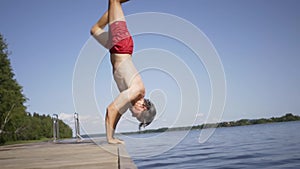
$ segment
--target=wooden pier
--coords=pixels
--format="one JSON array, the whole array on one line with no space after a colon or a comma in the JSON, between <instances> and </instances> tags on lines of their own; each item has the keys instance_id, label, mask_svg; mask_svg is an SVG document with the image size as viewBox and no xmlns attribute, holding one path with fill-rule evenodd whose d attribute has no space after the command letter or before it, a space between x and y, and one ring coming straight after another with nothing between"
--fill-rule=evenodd
<instances>
[{"instance_id":1,"label":"wooden pier","mask_svg":"<svg viewBox=\"0 0 300 169\"><path fill-rule=\"evenodd\" d=\"M3 146L0 147L0 169L35 169L39 168L44 169L48 169L61 168L66 169L70 168L87 169L128 169L137 168L126 151L125 146L123 145L111 145L103 142L103 143L96 144L91 141L75 142L77 141L71 141L67 142L59 142L55 143L49 142L27 144L23 144Z\"/></svg>"}]
</instances>

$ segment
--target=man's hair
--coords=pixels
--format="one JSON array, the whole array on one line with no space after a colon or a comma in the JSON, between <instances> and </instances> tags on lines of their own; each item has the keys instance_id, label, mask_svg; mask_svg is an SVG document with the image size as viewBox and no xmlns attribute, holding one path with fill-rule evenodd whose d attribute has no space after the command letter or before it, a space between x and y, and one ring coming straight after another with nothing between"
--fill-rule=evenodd
<instances>
[{"instance_id":1,"label":"man's hair","mask_svg":"<svg viewBox=\"0 0 300 169\"><path fill-rule=\"evenodd\" d=\"M156 109L153 103L148 99L144 99L144 104L147 108L147 110L143 111L141 115L142 115L142 120L139 126L139 130L140 130L142 126L143 127L145 128L147 126L153 121L156 114Z\"/></svg>"}]
</instances>

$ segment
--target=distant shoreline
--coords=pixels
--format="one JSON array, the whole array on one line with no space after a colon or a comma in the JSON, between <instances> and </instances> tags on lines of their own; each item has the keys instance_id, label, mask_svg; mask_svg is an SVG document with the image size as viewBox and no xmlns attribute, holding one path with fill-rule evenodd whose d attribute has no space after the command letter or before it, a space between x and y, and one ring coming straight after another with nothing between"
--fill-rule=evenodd
<instances>
[{"instance_id":1,"label":"distant shoreline","mask_svg":"<svg viewBox=\"0 0 300 169\"><path fill-rule=\"evenodd\" d=\"M274 123L283 122L300 121L300 116L294 115L290 113L280 117L265 118L255 119L242 119L235 121L223 122L212 124L211 123L207 124L203 124L195 126L177 127L173 127L171 128L165 127L157 129L145 130L144 131L126 132L116 133L116 135L127 135L138 134L157 133L174 131L195 130L205 129L210 128L233 127L240 126L254 125L259 124L263 124ZM47 142L53 139L41 139L39 140L33 140L21 141L9 142L4 145L6 145L23 143L23 144L35 142ZM107 135L104 133L100 134L90 134L82 135L83 138L105 137Z\"/></svg>"},{"instance_id":2,"label":"distant shoreline","mask_svg":"<svg viewBox=\"0 0 300 169\"><path fill-rule=\"evenodd\" d=\"M288 113L283 116L279 117L266 118L254 119L242 119L235 121L224 122L216 123L211 123L203 124L195 126L177 127L173 127L171 128L165 127L157 129L153 129L141 131L127 132L115 133L118 135L124 135L141 134L154 133L158 133L172 131L196 130L203 129L212 128L229 127L244 126L248 125L265 124L270 123L285 122L296 121L300 121L300 116L294 115L290 113ZM81 137L85 138L100 137L105 137L105 136L104 132L103 134L94 134L84 135Z\"/></svg>"}]
</instances>

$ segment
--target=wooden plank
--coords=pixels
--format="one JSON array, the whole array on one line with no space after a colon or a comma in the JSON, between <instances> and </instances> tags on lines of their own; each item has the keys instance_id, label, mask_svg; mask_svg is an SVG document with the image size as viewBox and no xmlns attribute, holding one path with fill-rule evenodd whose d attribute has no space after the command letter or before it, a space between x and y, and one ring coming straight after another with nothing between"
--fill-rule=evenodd
<instances>
[{"instance_id":1,"label":"wooden plank","mask_svg":"<svg viewBox=\"0 0 300 169\"><path fill-rule=\"evenodd\" d=\"M118 157L119 169L137 169L137 167L136 166L127 152L125 146L123 145L118 145Z\"/></svg>"},{"instance_id":2,"label":"wooden plank","mask_svg":"<svg viewBox=\"0 0 300 169\"><path fill-rule=\"evenodd\" d=\"M45 169L58 168L85 168L110 169L119 168L118 150L118 146L114 145L105 144L101 144L100 146L90 142L85 142L81 143L66 143L62 144L46 143L22 144L16 145L4 146L0 147L0 163L1 169L18 169L41 168Z\"/></svg>"}]
</instances>

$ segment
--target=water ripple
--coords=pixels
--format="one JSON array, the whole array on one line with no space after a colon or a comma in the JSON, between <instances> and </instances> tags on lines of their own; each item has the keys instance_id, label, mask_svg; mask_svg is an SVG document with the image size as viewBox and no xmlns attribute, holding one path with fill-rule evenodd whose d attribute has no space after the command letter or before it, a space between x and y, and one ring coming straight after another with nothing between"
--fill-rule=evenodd
<instances>
[{"instance_id":1,"label":"water ripple","mask_svg":"<svg viewBox=\"0 0 300 169\"><path fill-rule=\"evenodd\" d=\"M174 148L157 156L141 159L135 158L134 160L138 167L142 169L169 169L176 168L185 169L206 168L221 169L250 168L270 168L274 169L289 168L300 168L300 133L297 131L300 127L300 122L291 122L287 123L278 123L262 125L258 125L226 128L218 128L212 137L205 143L199 144L196 137L199 136L199 131L193 131L179 144ZM144 147L132 148L134 147L127 147L128 150L132 149L140 152L134 152L132 153L150 152L157 148L161 148L159 139L156 144L149 147L146 142ZM165 140L162 140L161 143L165 144ZM176 135L176 131L172 134Z\"/></svg>"}]
</instances>

